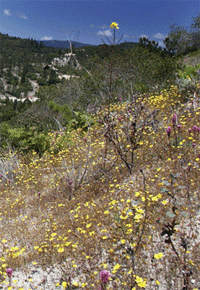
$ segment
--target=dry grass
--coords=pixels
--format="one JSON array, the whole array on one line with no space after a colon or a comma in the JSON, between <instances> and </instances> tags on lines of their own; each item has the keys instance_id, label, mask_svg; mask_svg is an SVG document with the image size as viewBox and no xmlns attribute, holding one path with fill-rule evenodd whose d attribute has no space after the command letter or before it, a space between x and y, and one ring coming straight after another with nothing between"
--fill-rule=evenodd
<instances>
[{"instance_id":1,"label":"dry grass","mask_svg":"<svg viewBox=\"0 0 200 290\"><path fill-rule=\"evenodd\" d=\"M0 248L1 254L0 263L2 278L2 289L6 289L8 279L5 272L7 268L11 268L16 272L20 269L24 271L33 263L44 269L51 267L62 269L58 274L61 280L50 289L98 289L101 282L101 289L106 288L99 278L99 272L105 269L112 273L106 289L196 289L200 288L199 271L200 254L199 241L199 208L200 138L200 106L195 109L181 105L179 93L173 86L169 92L163 92L163 96L135 96L130 103L119 103L101 111L96 117L96 124L85 133L79 131L51 134L52 141L51 152L46 153L39 159L37 155L22 156L14 155L18 163L8 170L3 160L0 171L4 173L1 179L1 219ZM171 133L167 137L166 130L171 125ZM178 115L173 126L172 118L174 114ZM61 148L58 154L53 150L59 146ZM11 288L18 289L15 285L12 281ZM134 131L131 123L136 122ZM197 87L197 97L200 92Z\"/></svg>"}]
</instances>

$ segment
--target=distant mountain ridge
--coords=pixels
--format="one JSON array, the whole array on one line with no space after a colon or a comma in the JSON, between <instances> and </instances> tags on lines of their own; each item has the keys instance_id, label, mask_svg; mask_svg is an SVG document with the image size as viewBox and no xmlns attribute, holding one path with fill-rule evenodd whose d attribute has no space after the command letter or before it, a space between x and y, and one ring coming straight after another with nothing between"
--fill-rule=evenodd
<instances>
[{"instance_id":1,"label":"distant mountain ridge","mask_svg":"<svg viewBox=\"0 0 200 290\"><path fill-rule=\"evenodd\" d=\"M70 43L69 41L51 40L39 40L41 41L35 40L39 43L42 42L45 46L50 47L65 49L70 49ZM126 41L123 43L121 43L116 46L123 47L126 49L131 48L138 45L138 42L126 42ZM71 41L75 48L80 48L86 46L91 46L96 47L99 45L94 45L82 43L74 41Z\"/></svg>"},{"instance_id":2,"label":"distant mountain ridge","mask_svg":"<svg viewBox=\"0 0 200 290\"><path fill-rule=\"evenodd\" d=\"M52 47L64 49L70 49L70 42L68 41L52 40L39 40L41 41L35 40L39 43L42 42L45 46L50 47ZM72 45L74 45L75 48L79 48L85 46L95 46L97 45L86 44L74 41L71 41Z\"/></svg>"}]
</instances>

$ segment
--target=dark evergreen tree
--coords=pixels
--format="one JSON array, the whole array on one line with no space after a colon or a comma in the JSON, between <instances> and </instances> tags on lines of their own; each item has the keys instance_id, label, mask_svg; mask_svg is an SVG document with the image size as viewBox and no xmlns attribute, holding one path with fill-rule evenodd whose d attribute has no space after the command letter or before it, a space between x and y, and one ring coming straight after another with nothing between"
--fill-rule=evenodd
<instances>
[{"instance_id":1,"label":"dark evergreen tree","mask_svg":"<svg viewBox=\"0 0 200 290\"><path fill-rule=\"evenodd\" d=\"M191 25L191 31L192 41L192 45L194 50L200 49L200 12L197 17L193 18L193 21Z\"/></svg>"}]
</instances>

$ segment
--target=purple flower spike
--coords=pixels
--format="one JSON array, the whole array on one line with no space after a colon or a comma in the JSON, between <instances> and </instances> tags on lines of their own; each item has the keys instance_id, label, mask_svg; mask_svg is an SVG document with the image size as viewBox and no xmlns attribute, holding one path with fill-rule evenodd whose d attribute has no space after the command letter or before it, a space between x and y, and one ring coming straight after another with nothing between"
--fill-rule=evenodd
<instances>
[{"instance_id":1,"label":"purple flower spike","mask_svg":"<svg viewBox=\"0 0 200 290\"><path fill-rule=\"evenodd\" d=\"M194 142L192 145L193 149L196 145Z\"/></svg>"},{"instance_id":2,"label":"purple flower spike","mask_svg":"<svg viewBox=\"0 0 200 290\"><path fill-rule=\"evenodd\" d=\"M192 128L195 133L198 129L197 125L194 125Z\"/></svg>"},{"instance_id":3,"label":"purple flower spike","mask_svg":"<svg viewBox=\"0 0 200 290\"><path fill-rule=\"evenodd\" d=\"M167 136L170 138L171 128L171 126L167 126L169 127L166 129Z\"/></svg>"},{"instance_id":4,"label":"purple flower spike","mask_svg":"<svg viewBox=\"0 0 200 290\"><path fill-rule=\"evenodd\" d=\"M6 268L6 273L8 277L11 277L13 272L13 269L12 268L8 268L7 270Z\"/></svg>"},{"instance_id":5,"label":"purple flower spike","mask_svg":"<svg viewBox=\"0 0 200 290\"><path fill-rule=\"evenodd\" d=\"M104 270L100 272L100 279L103 283L107 283L110 276L110 275L109 271L105 270Z\"/></svg>"},{"instance_id":6,"label":"purple flower spike","mask_svg":"<svg viewBox=\"0 0 200 290\"><path fill-rule=\"evenodd\" d=\"M71 179L69 182L69 185L73 184L72 183Z\"/></svg>"},{"instance_id":7,"label":"purple flower spike","mask_svg":"<svg viewBox=\"0 0 200 290\"><path fill-rule=\"evenodd\" d=\"M183 127L181 125L177 125L177 127L179 130Z\"/></svg>"},{"instance_id":8,"label":"purple flower spike","mask_svg":"<svg viewBox=\"0 0 200 290\"><path fill-rule=\"evenodd\" d=\"M172 117L172 122L173 126L175 126L177 122L177 115L175 113Z\"/></svg>"}]
</instances>

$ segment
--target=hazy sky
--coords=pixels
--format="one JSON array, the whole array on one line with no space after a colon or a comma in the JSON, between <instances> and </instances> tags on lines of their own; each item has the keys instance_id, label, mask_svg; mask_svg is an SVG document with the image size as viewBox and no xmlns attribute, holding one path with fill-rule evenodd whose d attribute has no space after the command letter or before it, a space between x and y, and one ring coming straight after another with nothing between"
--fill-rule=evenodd
<instances>
[{"instance_id":1,"label":"hazy sky","mask_svg":"<svg viewBox=\"0 0 200 290\"><path fill-rule=\"evenodd\" d=\"M107 43L105 35L112 41L112 36L113 30L109 28L111 22L116 22L120 25L116 35L118 39L123 34L123 41L137 42L141 36L146 36L150 40L157 40L160 44L170 31L170 25L176 23L177 25L189 28L193 18L197 16L200 11L200 1L170 0L156 1L158 0L151 1L139 0L141 1L129 0L114 1L108 0L75 0L71 1L67 0L0 0L0 33L23 38L32 38L38 40L66 40L70 39L79 42L93 44L102 44L102 39Z\"/></svg>"}]
</instances>

